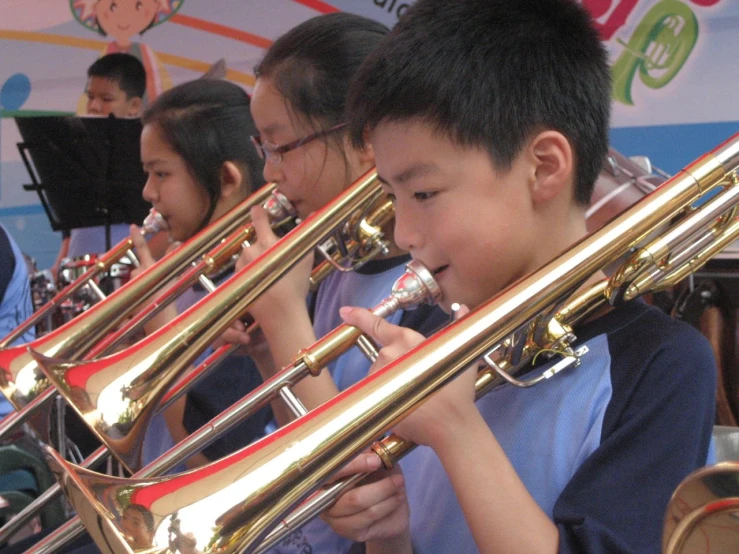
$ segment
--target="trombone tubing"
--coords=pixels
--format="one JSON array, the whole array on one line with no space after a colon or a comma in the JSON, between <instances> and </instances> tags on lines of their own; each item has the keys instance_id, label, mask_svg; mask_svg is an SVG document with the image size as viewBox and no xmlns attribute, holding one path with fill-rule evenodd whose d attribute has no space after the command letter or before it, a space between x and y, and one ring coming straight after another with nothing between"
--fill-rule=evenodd
<instances>
[{"instance_id":1,"label":"trombone tubing","mask_svg":"<svg viewBox=\"0 0 739 554\"><path fill-rule=\"evenodd\" d=\"M102 358L86 364L62 364L56 368L52 360L49 367L39 366L82 418L89 422L99 422L102 413L96 401L107 387L120 387L122 381L127 381L129 390L135 388L136 400L126 394L126 409L112 416L118 420L103 423L111 426L121 420L123 411L130 410L131 415L126 417L126 430L115 430L122 438L109 435L94 423L89 424L97 436L132 473L140 467L140 445L130 436L143 431L143 424L160 397L173 380L235 320L243 314L251 303L326 237L339 222L343 222L357 209L382 194L374 168L328 205L308 217L296 228L210 294L161 329L129 348L106 358ZM82 406L72 400L81 388L91 401Z\"/></svg>"},{"instance_id":2,"label":"trombone tubing","mask_svg":"<svg viewBox=\"0 0 739 554\"><path fill-rule=\"evenodd\" d=\"M46 355L76 359L83 355L106 333L125 318L133 309L147 301L168 282L172 275L177 273L194 259L206 252L214 241L231 232L247 217L252 206L262 202L274 189L274 184L267 184L225 215L163 258L153 266L110 295L107 299L96 304L87 311L63 326L39 339L20 347L0 350L0 390L18 410L42 390L18 390L17 379L20 374L34 376L38 365L24 347L30 346ZM38 388L45 388L43 384L30 377Z\"/></svg>"},{"instance_id":3,"label":"trombone tubing","mask_svg":"<svg viewBox=\"0 0 739 554\"><path fill-rule=\"evenodd\" d=\"M734 138L702 158L604 228L583 239L559 257L428 340L307 415L283 427L274 434L230 456L194 471L153 481L115 480L155 513L158 523L177 512L180 521L198 519L204 528L216 526L216 531L198 538L198 544L220 552L253 552L275 523L340 468L432 394L501 341L553 304L560 303L587 279L705 192L722 181L729 169L739 164L739 141ZM83 481L89 478L96 488L103 486L102 477L86 471L74 472L71 464L61 461L64 470L70 471L63 481L81 514L92 504L102 514L109 508L102 506ZM110 520L104 519L101 527L96 516L89 523L117 546L115 551L130 551L128 545ZM236 493L240 500L233 508L215 518L214 506L231 505L234 499L223 497L228 492ZM103 487L114 496L119 487ZM184 505L176 505L181 498L188 498Z\"/></svg>"}]
</instances>

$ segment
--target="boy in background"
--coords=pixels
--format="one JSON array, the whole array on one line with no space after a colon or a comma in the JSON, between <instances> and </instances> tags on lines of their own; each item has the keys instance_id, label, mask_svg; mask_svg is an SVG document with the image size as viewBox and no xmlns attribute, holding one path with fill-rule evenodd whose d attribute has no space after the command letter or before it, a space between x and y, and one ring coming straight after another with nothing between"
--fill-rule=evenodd
<instances>
[{"instance_id":1,"label":"boy in background","mask_svg":"<svg viewBox=\"0 0 739 554\"><path fill-rule=\"evenodd\" d=\"M665 508L674 489L687 474L707 463L714 415L716 367L708 344L698 332L640 301L602 310L575 328L578 343L590 347L580 366L527 390L504 385L474 402L474 368L460 376L401 422L393 431L421 445L400 463L401 469L343 495L323 518L342 536L367 543L367 552L588 552L659 552ZM365 63L354 84L348 110L354 143L372 143L383 187L395 198L395 241L433 272L444 294L445 310L455 301L473 309L546 262L587 234L584 217L593 186L607 151L611 88L607 56L590 17L582 7L570 0L418 0ZM423 341L416 332L394 326L359 308L342 308L342 317L383 346L379 366ZM342 470L341 475L379 468L377 456L366 453ZM531 369L526 378L536 378L552 364L546 362ZM584 287L603 277L597 274Z\"/></svg>"},{"instance_id":2,"label":"boy in background","mask_svg":"<svg viewBox=\"0 0 739 554\"><path fill-rule=\"evenodd\" d=\"M142 98L146 88L146 74L143 66L137 58L129 54L115 53L98 58L88 69L85 91L87 98L86 115L107 117L111 115L118 118L140 117L142 108ZM105 230L103 226L72 229L68 234L64 233L60 250L52 269L53 275L57 274L62 258L74 258L88 254L98 254L106 251ZM129 236L129 224L113 224L111 228L111 246Z\"/></svg>"}]
</instances>

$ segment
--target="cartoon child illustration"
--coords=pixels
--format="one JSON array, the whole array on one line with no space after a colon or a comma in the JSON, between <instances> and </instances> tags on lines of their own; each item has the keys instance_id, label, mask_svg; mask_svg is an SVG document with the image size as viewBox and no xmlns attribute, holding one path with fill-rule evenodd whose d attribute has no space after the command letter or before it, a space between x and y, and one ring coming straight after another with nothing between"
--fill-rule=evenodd
<instances>
[{"instance_id":1,"label":"cartoon child illustration","mask_svg":"<svg viewBox=\"0 0 739 554\"><path fill-rule=\"evenodd\" d=\"M101 53L101 56L113 53L128 53L138 58L144 66L147 74L147 89L143 100L145 106L154 100L158 94L172 86L171 79L152 49L140 42L131 42L133 37L167 21L181 8L184 0L70 0L70 8L77 21L87 28L105 36L109 36L112 40Z\"/></svg>"}]
</instances>

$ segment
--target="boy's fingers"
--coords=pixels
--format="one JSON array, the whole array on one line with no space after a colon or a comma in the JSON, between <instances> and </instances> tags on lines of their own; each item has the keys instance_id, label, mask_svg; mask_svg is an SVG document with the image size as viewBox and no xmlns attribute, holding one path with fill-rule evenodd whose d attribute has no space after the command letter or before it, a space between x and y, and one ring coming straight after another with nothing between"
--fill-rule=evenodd
<instances>
[{"instance_id":1,"label":"boy's fingers","mask_svg":"<svg viewBox=\"0 0 739 554\"><path fill-rule=\"evenodd\" d=\"M337 518L352 516L366 511L373 521L383 516L382 503L397 497L403 489L403 476L398 473L386 477L378 481L368 484L359 486L346 492L330 511L330 516Z\"/></svg>"},{"instance_id":2,"label":"boy's fingers","mask_svg":"<svg viewBox=\"0 0 739 554\"><path fill-rule=\"evenodd\" d=\"M374 314L368 310L363 308L343 307L339 310L342 318L347 324L352 325L360 329L380 346L385 346L402 337L403 329L390 323Z\"/></svg>"},{"instance_id":3,"label":"boy's fingers","mask_svg":"<svg viewBox=\"0 0 739 554\"><path fill-rule=\"evenodd\" d=\"M346 465L341 468L334 476L332 482L346 476L362 473L370 473L381 468L382 465L379 457L372 452L364 452L358 456Z\"/></svg>"}]
</instances>

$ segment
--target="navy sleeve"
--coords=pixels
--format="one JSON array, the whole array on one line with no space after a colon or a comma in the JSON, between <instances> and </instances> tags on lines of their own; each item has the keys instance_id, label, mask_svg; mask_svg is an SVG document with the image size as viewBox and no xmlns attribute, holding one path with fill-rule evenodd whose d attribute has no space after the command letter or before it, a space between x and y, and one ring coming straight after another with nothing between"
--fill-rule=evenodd
<instances>
[{"instance_id":1,"label":"navy sleeve","mask_svg":"<svg viewBox=\"0 0 739 554\"><path fill-rule=\"evenodd\" d=\"M422 304L414 310L404 311L399 322L399 326L409 328L418 332L427 338L446 325L450 322L450 316L444 312L437 306L430 306L426 304Z\"/></svg>"},{"instance_id":2,"label":"navy sleeve","mask_svg":"<svg viewBox=\"0 0 739 554\"><path fill-rule=\"evenodd\" d=\"M691 327L666 317L652 319L644 335L638 336L615 333L609 340L609 348L612 353L612 373L613 395L604 418L600 445L575 473L555 504L553 516L560 533L560 553L640 553L660 551L663 521L668 501L679 483L690 473L706 463L714 419L716 380L715 362L708 342Z\"/></svg>"},{"instance_id":3,"label":"navy sleeve","mask_svg":"<svg viewBox=\"0 0 739 554\"><path fill-rule=\"evenodd\" d=\"M183 422L185 428L190 435L262 383L261 377L252 359L247 356L232 355L227 358L187 394ZM271 409L267 406L243 421L232 430L202 451L209 460L219 459L249 444L263 435L265 425L272 419Z\"/></svg>"}]
</instances>

